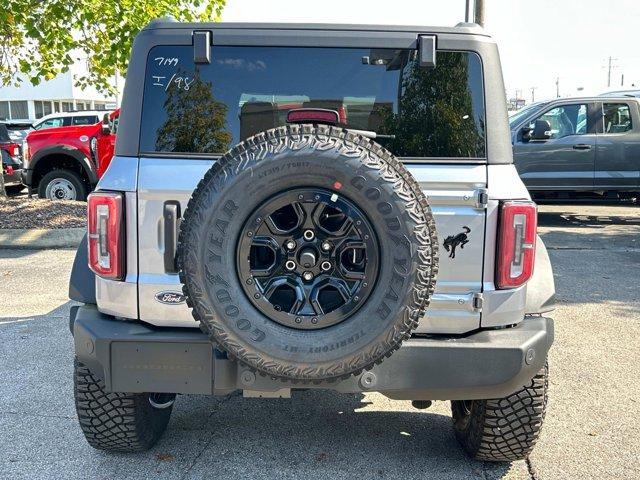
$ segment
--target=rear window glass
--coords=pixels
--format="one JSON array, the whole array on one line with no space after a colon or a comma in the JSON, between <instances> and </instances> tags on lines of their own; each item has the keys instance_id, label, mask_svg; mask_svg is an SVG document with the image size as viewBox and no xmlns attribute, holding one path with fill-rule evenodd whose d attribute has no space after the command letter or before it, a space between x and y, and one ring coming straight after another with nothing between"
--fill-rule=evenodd
<instances>
[{"instance_id":1,"label":"rear window glass","mask_svg":"<svg viewBox=\"0 0 640 480\"><path fill-rule=\"evenodd\" d=\"M298 108L323 108L338 111L342 127L372 131L384 137L377 140L396 155L403 157L485 157L484 104L481 61L475 53L438 51L436 68L419 68L415 50L287 47L213 47L211 64L194 64L192 46L160 46L151 50L147 62L140 144L141 152L223 153L240 141L261 131L286 124L288 110Z\"/></svg>"}]
</instances>

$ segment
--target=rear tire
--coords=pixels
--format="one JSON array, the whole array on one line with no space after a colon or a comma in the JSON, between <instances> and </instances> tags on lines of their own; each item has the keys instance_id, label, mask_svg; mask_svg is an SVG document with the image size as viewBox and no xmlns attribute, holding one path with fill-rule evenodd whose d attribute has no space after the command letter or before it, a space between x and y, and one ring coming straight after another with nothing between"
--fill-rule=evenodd
<instances>
[{"instance_id":1,"label":"rear tire","mask_svg":"<svg viewBox=\"0 0 640 480\"><path fill-rule=\"evenodd\" d=\"M526 386L505 398L489 400L451 401L455 435L462 446L475 460L508 462L527 458L533 449L541 431L547 403L548 377L548 367L546 364Z\"/></svg>"},{"instance_id":2,"label":"rear tire","mask_svg":"<svg viewBox=\"0 0 640 480\"><path fill-rule=\"evenodd\" d=\"M38 194L40 198L47 198L51 200L68 200L85 201L87 196L87 188L80 175L73 171L61 169L56 169L43 176L38 185Z\"/></svg>"},{"instance_id":3,"label":"rear tire","mask_svg":"<svg viewBox=\"0 0 640 480\"><path fill-rule=\"evenodd\" d=\"M117 452L137 452L147 450L155 445L166 429L173 406L173 396L156 397L150 394L112 393L104 392L104 383L93 375L82 363L75 359L74 364L74 395L79 424L89 444L96 449Z\"/></svg>"}]
</instances>

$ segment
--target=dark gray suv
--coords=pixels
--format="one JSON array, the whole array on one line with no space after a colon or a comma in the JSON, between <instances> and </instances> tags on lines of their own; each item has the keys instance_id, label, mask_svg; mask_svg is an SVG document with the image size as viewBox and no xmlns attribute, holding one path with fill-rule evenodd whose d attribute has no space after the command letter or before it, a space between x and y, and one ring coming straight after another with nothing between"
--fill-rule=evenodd
<instances>
[{"instance_id":1,"label":"dark gray suv","mask_svg":"<svg viewBox=\"0 0 640 480\"><path fill-rule=\"evenodd\" d=\"M529 190L535 192L614 192L622 197L640 197L640 116L638 99L626 96L616 97L567 98L537 103L523 109L510 117L510 124L514 153L514 162L520 176Z\"/></svg>"}]
</instances>

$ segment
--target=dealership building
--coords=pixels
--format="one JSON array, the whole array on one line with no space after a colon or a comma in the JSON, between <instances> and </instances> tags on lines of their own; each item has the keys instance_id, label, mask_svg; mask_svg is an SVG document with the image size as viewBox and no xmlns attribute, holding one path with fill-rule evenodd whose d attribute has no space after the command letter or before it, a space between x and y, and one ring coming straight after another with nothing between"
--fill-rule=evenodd
<instances>
[{"instance_id":1,"label":"dealership building","mask_svg":"<svg viewBox=\"0 0 640 480\"><path fill-rule=\"evenodd\" d=\"M18 86L0 86L0 120L27 121L31 122L51 113L78 110L103 110L115 108L116 99L105 95L90 87L83 90L74 85L74 77L86 75L86 62L76 62L68 72L59 75L48 81L42 81L38 86L33 86L28 79L24 79Z\"/></svg>"}]
</instances>

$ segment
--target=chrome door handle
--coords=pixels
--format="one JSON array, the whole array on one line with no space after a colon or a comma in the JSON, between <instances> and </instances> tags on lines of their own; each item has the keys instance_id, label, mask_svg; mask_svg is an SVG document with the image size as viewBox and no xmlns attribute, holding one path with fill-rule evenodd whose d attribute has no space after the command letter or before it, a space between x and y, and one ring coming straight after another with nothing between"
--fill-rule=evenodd
<instances>
[{"instance_id":1,"label":"chrome door handle","mask_svg":"<svg viewBox=\"0 0 640 480\"><path fill-rule=\"evenodd\" d=\"M591 145L585 144L576 144L571 147L575 150L589 150L591 149Z\"/></svg>"}]
</instances>

